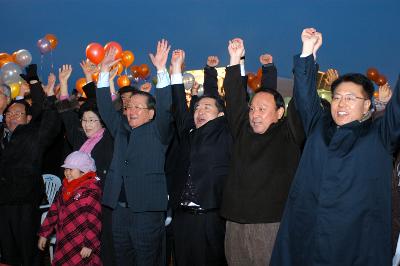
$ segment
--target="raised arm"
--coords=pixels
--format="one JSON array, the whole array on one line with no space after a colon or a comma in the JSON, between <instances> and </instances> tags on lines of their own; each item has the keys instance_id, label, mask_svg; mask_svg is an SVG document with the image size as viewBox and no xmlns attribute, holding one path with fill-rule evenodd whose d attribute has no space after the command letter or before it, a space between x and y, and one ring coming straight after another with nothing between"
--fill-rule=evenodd
<instances>
[{"instance_id":1,"label":"raised arm","mask_svg":"<svg viewBox=\"0 0 400 266\"><path fill-rule=\"evenodd\" d=\"M184 85L183 85L181 69L184 62L185 56L185 52L182 50L174 50L172 54L171 61L171 75L172 97L172 105L173 103L172 114L174 119L177 126L179 136L181 136L187 132L194 127L193 115L189 111L186 104L186 98Z\"/></svg>"},{"instance_id":2,"label":"raised arm","mask_svg":"<svg viewBox=\"0 0 400 266\"><path fill-rule=\"evenodd\" d=\"M116 64L119 60L114 59L117 52L116 48L110 48L107 52L101 64L99 77L97 85L96 97L99 111L102 119L106 125L112 136L115 137L117 131L123 118L121 112L115 110L112 102L112 98L109 87L110 85L109 81L110 79L110 70L112 66Z\"/></svg>"},{"instance_id":3,"label":"raised arm","mask_svg":"<svg viewBox=\"0 0 400 266\"><path fill-rule=\"evenodd\" d=\"M260 56L260 62L262 65L262 69L261 88L276 90L277 90L277 70L274 64L273 63L273 59L272 55L268 54L264 54Z\"/></svg>"},{"instance_id":4,"label":"raised arm","mask_svg":"<svg viewBox=\"0 0 400 266\"><path fill-rule=\"evenodd\" d=\"M158 42L156 54L154 55L150 52L149 56L153 64L157 70L157 83L155 92L156 104L156 114L155 121L160 134L161 140L163 143L167 144L170 136L169 132L170 128L171 119L172 119L170 111L171 106L172 102L171 92L170 81L169 75L166 68L166 64L171 46L170 46L166 40L162 39L162 40Z\"/></svg>"},{"instance_id":5,"label":"raised arm","mask_svg":"<svg viewBox=\"0 0 400 266\"><path fill-rule=\"evenodd\" d=\"M244 122L248 119L248 108L246 98L246 93L243 88L242 78L241 74L240 65L240 59L244 51L244 47L243 40L236 38L237 39L230 40L228 45L228 49L230 56L230 65L226 69L226 74L224 82L224 86L226 99L227 119L232 132L233 137L236 137L242 127Z\"/></svg>"},{"instance_id":6,"label":"raised arm","mask_svg":"<svg viewBox=\"0 0 400 266\"><path fill-rule=\"evenodd\" d=\"M207 64L204 69L204 85L203 83L204 90L204 94L207 95L218 96L218 73L216 69L219 63L219 60L217 56L209 56L207 59Z\"/></svg>"},{"instance_id":7,"label":"raised arm","mask_svg":"<svg viewBox=\"0 0 400 266\"><path fill-rule=\"evenodd\" d=\"M380 132L382 139L386 146L389 151L393 153L398 151L400 147L400 74L395 88L393 91L393 94L390 100L386 106L382 121L381 120Z\"/></svg>"},{"instance_id":8,"label":"raised arm","mask_svg":"<svg viewBox=\"0 0 400 266\"><path fill-rule=\"evenodd\" d=\"M323 110L321 104L320 99L317 93L316 81L317 69L314 59L318 50L322 43L322 35L311 28L303 30L302 37L303 47L302 54L294 57L294 99L296 107L300 115L306 135L309 134L318 118L322 115Z\"/></svg>"}]
</instances>

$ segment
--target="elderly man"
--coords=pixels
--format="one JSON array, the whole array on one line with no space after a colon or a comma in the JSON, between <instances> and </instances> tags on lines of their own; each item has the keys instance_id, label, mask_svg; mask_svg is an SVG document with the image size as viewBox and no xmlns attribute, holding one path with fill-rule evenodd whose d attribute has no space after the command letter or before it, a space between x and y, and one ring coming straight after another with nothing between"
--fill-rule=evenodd
<instances>
[{"instance_id":1,"label":"elderly man","mask_svg":"<svg viewBox=\"0 0 400 266\"><path fill-rule=\"evenodd\" d=\"M294 57L294 98L304 126L307 138L302 158L293 182L271 261L271 265L382 265L391 265L391 177L393 165L393 153L398 149L400 142L400 84L398 83L382 117L373 120L370 116L371 104L374 88L372 82L362 74L345 74L334 81L331 87L333 96L330 110L322 109L316 88L316 68L315 59L316 53L322 43L322 35L312 28L304 30L301 37L303 44L302 55Z\"/></svg>"},{"instance_id":2,"label":"elderly man","mask_svg":"<svg viewBox=\"0 0 400 266\"><path fill-rule=\"evenodd\" d=\"M4 112L4 118L6 127L4 136L0 141L0 231L1 263L12 265L36 265L37 261L37 232L40 222L40 214L37 209L44 195L44 189L41 168L43 155L57 134L60 125L56 111L52 103L56 100L54 96L40 104L41 113L40 119L33 119L31 113L31 108L28 103L23 100L13 101L8 105ZM44 96L40 81L31 79L30 82L32 94L38 94L39 98Z\"/></svg>"},{"instance_id":3,"label":"elderly man","mask_svg":"<svg viewBox=\"0 0 400 266\"><path fill-rule=\"evenodd\" d=\"M221 213L227 220L225 242L225 252L229 265L268 265L277 232L292 179L296 170L304 137L303 129L293 107L289 105L287 117L283 117L285 105L282 96L276 91L276 71L269 71L275 75L265 86L255 94L248 106L246 100L246 94L243 88L239 62L244 52L243 40L235 39L229 42L230 65L226 70L224 85L226 96L228 122L234 140L231 167L225 184L222 202ZM271 62L266 68L275 68Z\"/></svg>"},{"instance_id":4,"label":"elderly man","mask_svg":"<svg viewBox=\"0 0 400 266\"><path fill-rule=\"evenodd\" d=\"M165 156L169 140L171 94L169 76L165 67L170 47L167 41L162 40L158 44L156 55L151 57L153 63L157 69L158 83L155 95L156 99L149 93L137 90L133 91L129 102L126 107L126 116L115 110L112 103L108 85L110 67L117 62L113 60L117 50L111 48L102 63L97 92L97 99L99 110L103 120L114 138L114 153L103 191L103 204L113 209L112 226L117 265L165 265L165 260L163 256L163 240L165 232L164 224L165 214L167 207L167 188L164 170Z\"/></svg>"},{"instance_id":5,"label":"elderly man","mask_svg":"<svg viewBox=\"0 0 400 266\"><path fill-rule=\"evenodd\" d=\"M4 120L5 122L4 115L4 111L11 100L11 91L8 85L4 84L0 85L0 141L4 136L4 131L5 125Z\"/></svg>"}]
</instances>

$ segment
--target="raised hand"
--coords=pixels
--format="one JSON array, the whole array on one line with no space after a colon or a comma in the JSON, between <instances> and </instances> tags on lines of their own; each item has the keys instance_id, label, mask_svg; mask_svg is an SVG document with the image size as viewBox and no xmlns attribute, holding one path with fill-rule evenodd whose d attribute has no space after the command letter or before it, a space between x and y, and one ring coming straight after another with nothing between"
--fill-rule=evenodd
<instances>
[{"instance_id":1,"label":"raised hand","mask_svg":"<svg viewBox=\"0 0 400 266\"><path fill-rule=\"evenodd\" d=\"M20 87L19 93L18 96L24 97L26 93L28 93L30 90L30 88L27 82L25 81L23 81Z\"/></svg>"},{"instance_id":2,"label":"raised hand","mask_svg":"<svg viewBox=\"0 0 400 266\"><path fill-rule=\"evenodd\" d=\"M92 253L92 249L85 247L83 247L80 253L81 257L82 258L86 258L90 257L91 253Z\"/></svg>"},{"instance_id":3,"label":"raised hand","mask_svg":"<svg viewBox=\"0 0 400 266\"><path fill-rule=\"evenodd\" d=\"M98 67L92 63L88 60L83 60L80 64L81 67L84 73L87 84L88 83L93 81L92 75L99 71Z\"/></svg>"},{"instance_id":4,"label":"raised hand","mask_svg":"<svg viewBox=\"0 0 400 266\"><path fill-rule=\"evenodd\" d=\"M230 56L230 65L235 65L240 63L240 59L242 55L243 55L245 51L244 47L244 43L242 39L238 38L236 38L234 39L229 41L228 48L228 49Z\"/></svg>"},{"instance_id":5,"label":"raised hand","mask_svg":"<svg viewBox=\"0 0 400 266\"><path fill-rule=\"evenodd\" d=\"M214 67L218 66L219 62L219 58L216 56L208 56L207 61L207 65L210 67Z\"/></svg>"},{"instance_id":6,"label":"raised hand","mask_svg":"<svg viewBox=\"0 0 400 266\"><path fill-rule=\"evenodd\" d=\"M327 86L331 86L334 81L339 78L339 74L337 70L335 69L328 69L325 74L326 76L324 80Z\"/></svg>"},{"instance_id":7,"label":"raised hand","mask_svg":"<svg viewBox=\"0 0 400 266\"><path fill-rule=\"evenodd\" d=\"M45 92L47 96L53 96L54 94L54 90L56 79L56 78L55 74L51 73L50 73L48 77L48 81L46 86L43 87L44 91Z\"/></svg>"},{"instance_id":8,"label":"raised hand","mask_svg":"<svg viewBox=\"0 0 400 266\"><path fill-rule=\"evenodd\" d=\"M151 91L152 85L150 82L147 82L143 84L140 86L140 91L143 91L149 93Z\"/></svg>"},{"instance_id":9,"label":"raised hand","mask_svg":"<svg viewBox=\"0 0 400 266\"><path fill-rule=\"evenodd\" d=\"M118 50L114 47L109 48L106 53L104 58L100 64L100 68L99 66L101 72L110 72L111 67L113 66L121 60L122 59L114 59L116 54L118 53Z\"/></svg>"},{"instance_id":10,"label":"raised hand","mask_svg":"<svg viewBox=\"0 0 400 266\"><path fill-rule=\"evenodd\" d=\"M171 46L169 45L167 40L162 39L161 41L158 41L156 54L154 56L151 52L149 55L150 58L153 64L156 68L158 70L162 70L166 69L166 64Z\"/></svg>"},{"instance_id":11,"label":"raised hand","mask_svg":"<svg viewBox=\"0 0 400 266\"><path fill-rule=\"evenodd\" d=\"M64 65L60 68L59 69L59 78L60 84L66 84L68 80L71 75L72 71L72 66L70 65Z\"/></svg>"},{"instance_id":12,"label":"raised hand","mask_svg":"<svg viewBox=\"0 0 400 266\"><path fill-rule=\"evenodd\" d=\"M185 57L185 53L183 50L177 49L179 50L175 50L172 52L171 61L171 73L174 74L181 73L182 71L182 67L184 63Z\"/></svg>"},{"instance_id":13,"label":"raised hand","mask_svg":"<svg viewBox=\"0 0 400 266\"><path fill-rule=\"evenodd\" d=\"M109 81L112 82L113 82L113 81L117 75L118 71L118 67L115 67L110 70Z\"/></svg>"},{"instance_id":14,"label":"raised hand","mask_svg":"<svg viewBox=\"0 0 400 266\"><path fill-rule=\"evenodd\" d=\"M312 28L308 28L304 29L301 35L301 37L303 44L303 48L302 53L303 55L307 55L314 54L314 58L315 57L317 50L321 47L322 43L322 37L321 33L317 32L316 29Z\"/></svg>"},{"instance_id":15,"label":"raised hand","mask_svg":"<svg viewBox=\"0 0 400 266\"><path fill-rule=\"evenodd\" d=\"M270 64L273 63L273 59L272 55L268 54L262 54L259 58L261 64L264 65Z\"/></svg>"},{"instance_id":16,"label":"raised hand","mask_svg":"<svg viewBox=\"0 0 400 266\"><path fill-rule=\"evenodd\" d=\"M378 96L379 101L386 103L388 103L390 99L392 96L392 91L388 83L378 87L380 88L378 90L379 94L379 98Z\"/></svg>"}]
</instances>

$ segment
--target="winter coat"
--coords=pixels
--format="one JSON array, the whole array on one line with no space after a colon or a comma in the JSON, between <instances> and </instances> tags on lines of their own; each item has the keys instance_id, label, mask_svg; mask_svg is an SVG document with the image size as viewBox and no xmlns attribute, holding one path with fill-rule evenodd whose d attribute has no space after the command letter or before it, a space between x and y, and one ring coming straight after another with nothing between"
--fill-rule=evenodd
<instances>
[{"instance_id":1,"label":"winter coat","mask_svg":"<svg viewBox=\"0 0 400 266\"><path fill-rule=\"evenodd\" d=\"M307 138L303 153L289 196L276 241L270 265L284 266L289 265L303 266L322 265L361 265L366 266L391 265L391 179L393 163L392 157L399 144L400 136L400 88L398 83L391 100L387 106L383 117L374 120L356 121L340 126L335 125L330 112L322 109L316 88L316 68L312 54L306 58L294 57L294 98L304 126Z\"/></svg>"},{"instance_id":2,"label":"winter coat","mask_svg":"<svg viewBox=\"0 0 400 266\"><path fill-rule=\"evenodd\" d=\"M56 244L54 258L51 265L68 265L72 266L79 265L102 265L100 258L101 210L101 190L98 182L96 178L92 178L82 183L79 187L74 190L70 198L65 201L62 194L64 187L61 188L49 210L39 232L39 236L47 238L56 230ZM92 252L89 258L82 259L80 253L83 247L91 248Z\"/></svg>"}]
</instances>

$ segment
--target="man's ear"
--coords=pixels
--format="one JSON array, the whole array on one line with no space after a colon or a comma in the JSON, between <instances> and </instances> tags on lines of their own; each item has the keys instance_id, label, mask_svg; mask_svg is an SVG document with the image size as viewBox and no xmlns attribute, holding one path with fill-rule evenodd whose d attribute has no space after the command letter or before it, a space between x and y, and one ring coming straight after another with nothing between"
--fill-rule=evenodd
<instances>
[{"instance_id":1,"label":"man's ear","mask_svg":"<svg viewBox=\"0 0 400 266\"><path fill-rule=\"evenodd\" d=\"M150 109L149 112L149 117L151 121L154 117L155 113L154 109Z\"/></svg>"},{"instance_id":2,"label":"man's ear","mask_svg":"<svg viewBox=\"0 0 400 266\"><path fill-rule=\"evenodd\" d=\"M31 115L27 115L27 123L29 123L31 121L32 117Z\"/></svg>"},{"instance_id":3,"label":"man's ear","mask_svg":"<svg viewBox=\"0 0 400 266\"><path fill-rule=\"evenodd\" d=\"M283 116L285 112L285 109L282 107L281 107L277 110L278 114L278 120L280 120Z\"/></svg>"},{"instance_id":4,"label":"man's ear","mask_svg":"<svg viewBox=\"0 0 400 266\"><path fill-rule=\"evenodd\" d=\"M221 117L224 116L224 112L219 112L217 116L217 117Z\"/></svg>"},{"instance_id":5,"label":"man's ear","mask_svg":"<svg viewBox=\"0 0 400 266\"><path fill-rule=\"evenodd\" d=\"M372 103L371 104L371 100L367 99L369 100L365 100L364 103L364 115L369 111Z\"/></svg>"}]
</instances>

